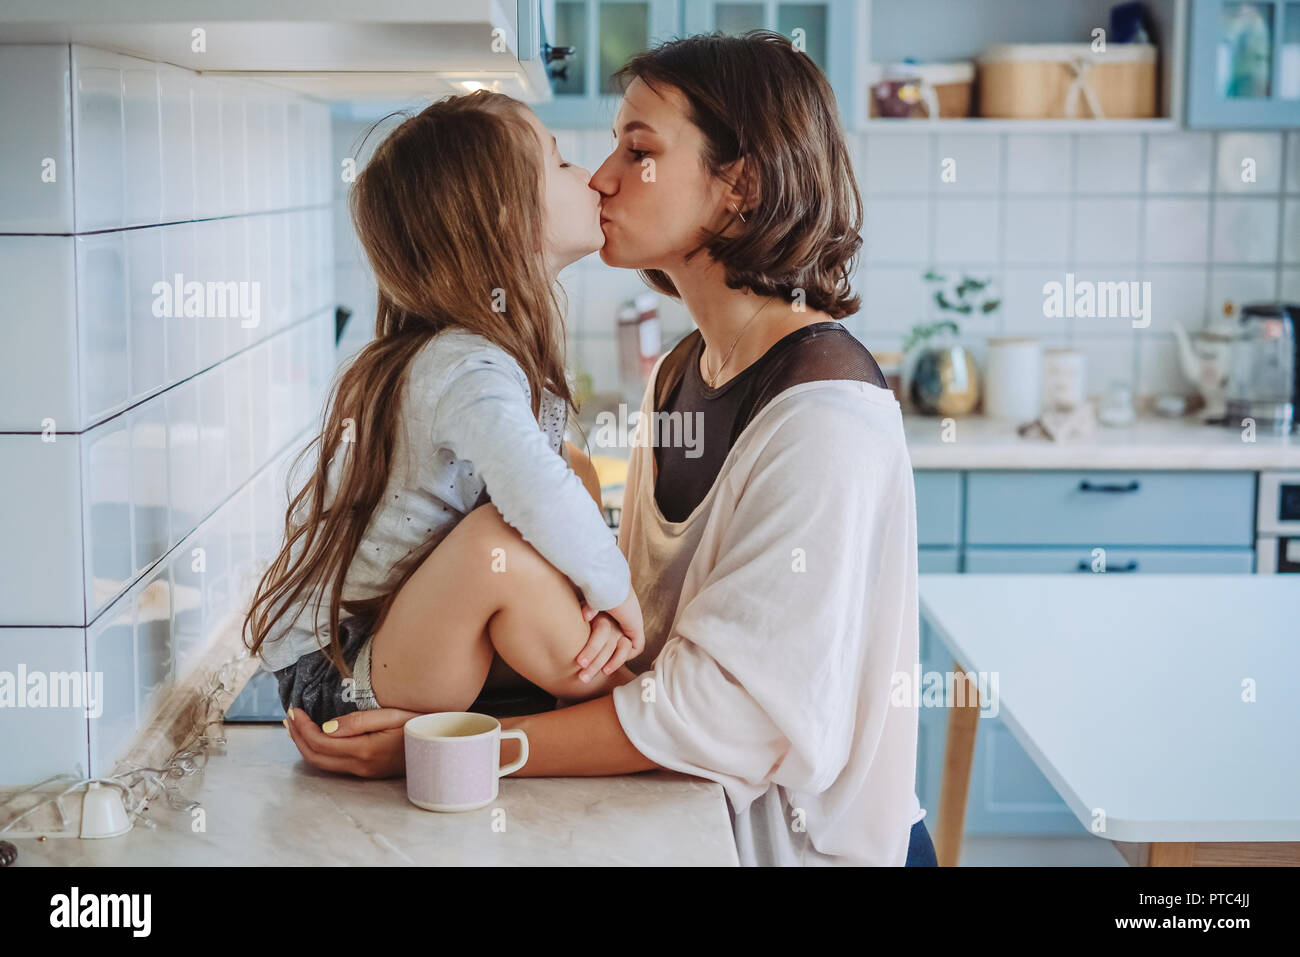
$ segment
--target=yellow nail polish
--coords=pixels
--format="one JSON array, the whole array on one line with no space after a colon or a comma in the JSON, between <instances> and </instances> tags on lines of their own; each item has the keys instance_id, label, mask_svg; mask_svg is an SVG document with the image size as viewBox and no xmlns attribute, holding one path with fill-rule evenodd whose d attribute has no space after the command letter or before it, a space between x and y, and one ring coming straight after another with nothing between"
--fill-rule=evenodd
<instances>
[{"instance_id":1,"label":"yellow nail polish","mask_svg":"<svg viewBox=\"0 0 1300 957\"><path fill-rule=\"evenodd\" d=\"M289 727L289 724L287 718L286 719L282 719L282 724L286 729L286 731Z\"/></svg>"},{"instance_id":2,"label":"yellow nail polish","mask_svg":"<svg viewBox=\"0 0 1300 957\"><path fill-rule=\"evenodd\" d=\"M323 733L330 734L337 730L339 725L337 720L332 719L321 726Z\"/></svg>"},{"instance_id":3,"label":"yellow nail polish","mask_svg":"<svg viewBox=\"0 0 1300 957\"><path fill-rule=\"evenodd\" d=\"M294 710L291 706L287 711L288 720L293 720L294 714Z\"/></svg>"}]
</instances>

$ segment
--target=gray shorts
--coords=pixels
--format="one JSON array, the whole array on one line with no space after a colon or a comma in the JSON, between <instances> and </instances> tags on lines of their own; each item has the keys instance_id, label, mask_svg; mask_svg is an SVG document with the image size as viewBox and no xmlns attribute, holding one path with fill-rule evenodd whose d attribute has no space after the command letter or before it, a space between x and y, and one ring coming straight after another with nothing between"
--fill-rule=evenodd
<instances>
[{"instance_id":1,"label":"gray shorts","mask_svg":"<svg viewBox=\"0 0 1300 957\"><path fill-rule=\"evenodd\" d=\"M318 725L336 717L359 710L372 710L380 708L370 684L370 652L373 620L354 617L341 621L339 638L343 656L353 670L352 678L344 678L321 650L301 657L296 663L275 672L281 703L285 709L293 708L302 710Z\"/></svg>"}]
</instances>

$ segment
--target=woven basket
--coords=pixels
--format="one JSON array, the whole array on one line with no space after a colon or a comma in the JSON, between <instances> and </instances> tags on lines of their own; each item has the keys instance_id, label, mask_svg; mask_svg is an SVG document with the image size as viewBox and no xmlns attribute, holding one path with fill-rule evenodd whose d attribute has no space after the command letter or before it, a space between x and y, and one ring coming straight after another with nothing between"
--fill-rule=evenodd
<instances>
[{"instance_id":1,"label":"woven basket","mask_svg":"<svg viewBox=\"0 0 1300 957\"><path fill-rule=\"evenodd\" d=\"M1018 44L993 47L979 57L979 115L986 117L1024 119L1067 118L1148 118L1157 115L1157 50L1152 44L1110 44L1104 52L1094 52L1090 44Z\"/></svg>"}]
</instances>

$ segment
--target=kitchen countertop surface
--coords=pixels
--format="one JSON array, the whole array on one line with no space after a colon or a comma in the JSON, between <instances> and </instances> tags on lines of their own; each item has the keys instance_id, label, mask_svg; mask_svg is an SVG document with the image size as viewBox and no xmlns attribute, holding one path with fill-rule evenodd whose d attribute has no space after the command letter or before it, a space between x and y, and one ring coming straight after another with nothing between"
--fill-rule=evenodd
<instances>
[{"instance_id":1,"label":"kitchen countertop surface","mask_svg":"<svg viewBox=\"0 0 1300 957\"><path fill-rule=\"evenodd\" d=\"M954 419L953 441L944 441L943 417L904 414L904 425L913 470L1014 469L1095 469L1254 470L1300 469L1300 435L1281 436L1258 432L1253 442L1244 441L1242 430L1202 424L1192 416L1176 419L1140 415L1132 426L1117 428L1097 424L1091 438L1074 442L1057 442L1041 436L1020 437L1014 422L989 419L979 415Z\"/></svg>"},{"instance_id":2,"label":"kitchen countertop surface","mask_svg":"<svg viewBox=\"0 0 1300 957\"><path fill-rule=\"evenodd\" d=\"M373 781L320 772L303 762L283 726L225 726L226 753L209 756L204 772L181 780L181 794L203 805L205 831L192 831L192 814L170 808L164 798L154 799L146 813L157 829L140 824L124 836L101 840L4 836L18 846L18 865L384 866L389 865L647 865L736 866L738 861L722 788L717 784L665 771L597 778L502 778L499 799L481 810L458 813L427 812L408 803L404 778Z\"/></svg>"}]
</instances>

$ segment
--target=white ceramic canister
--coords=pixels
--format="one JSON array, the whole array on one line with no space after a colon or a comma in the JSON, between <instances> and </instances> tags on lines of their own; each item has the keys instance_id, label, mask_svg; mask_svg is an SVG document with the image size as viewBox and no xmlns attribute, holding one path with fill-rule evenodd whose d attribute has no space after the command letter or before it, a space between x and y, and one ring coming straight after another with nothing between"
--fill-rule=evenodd
<instances>
[{"instance_id":1,"label":"white ceramic canister","mask_svg":"<svg viewBox=\"0 0 1300 957\"><path fill-rule=\"evenodd\" d=\"M988 340L987 367L984 400L984 414L991 418L1014 420L1018 422L1031 421L1037 418L1041 409L1042 388L1041 383L1042 357L1040 342L1031 338L992 338Z\"/></svg>"},{"instance_id":2,"label":"white ceramic canister","mask_svg":"<svg viewBox=\"0 0 1300 957\"><path fill-rule=\"evenodd\" d=\"M1045 350L1043 358L1043 406L1047 409L1068 409L1082 406L1086 399L1086 355L1079 349L1062 347Z\"/></svg>"}]
</instances>

